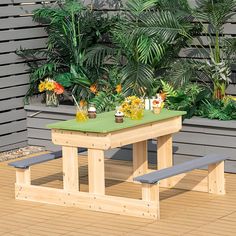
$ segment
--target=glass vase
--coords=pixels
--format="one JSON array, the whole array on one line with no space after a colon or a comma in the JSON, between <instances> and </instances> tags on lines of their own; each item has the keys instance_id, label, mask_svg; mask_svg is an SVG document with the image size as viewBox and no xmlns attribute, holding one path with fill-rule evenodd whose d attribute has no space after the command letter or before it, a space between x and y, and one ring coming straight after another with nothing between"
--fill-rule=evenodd
<instances>
[{"instance_id":1,"label":"glass vase","mask_svg":"<svg viewBox=\"0 0 236 236\"><path fill-rule=\"evenodd\" d=\"M86 107L77 107L76 112L76 121L80 122L84 122L88 120L88 112Z\"/></svg>"},{"instance_id":2,"label":"glass vase","mask_svg":"<svg viewBox=\"0 0 236 236\"><path fill-rule=\"evenodd\" d=\"M46 91L46 106L51 107L56 107L60 104L59 103L58 97L56 93L52 91Z\"/></svg>"}]
</instances>

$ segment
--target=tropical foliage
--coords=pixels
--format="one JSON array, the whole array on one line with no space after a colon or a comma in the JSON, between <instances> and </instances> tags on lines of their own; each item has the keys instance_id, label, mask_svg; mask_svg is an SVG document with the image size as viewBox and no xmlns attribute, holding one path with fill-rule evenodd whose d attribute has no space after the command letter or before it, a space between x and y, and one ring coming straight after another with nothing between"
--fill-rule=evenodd
<instances>
[{"instance_id":1,"label":"tropical foliage","mask_svg":"<svg viewBox=\"0 0 236 236\"><path fill-rule=\"evenodd\" d=\"M91 98L91 103L93 103L97 109L97 112L108 111L115 110L116 107L119 106L124 99L124 96L122 92L121 78L116 68L112 68L104 75L103 79L99 80L98 80L96 85L94 85L94 90L95 96L92 100Z\"/></svg>"},{"instance_id":2,"label":"tropical foliage","mask_svg":"<svg viewBox=\"0 0 236 236\"><path fill-rule=\"evenodd\" d=\"M195 114L196 114L199 107L202 102L202 101L206 99L209 92L203 87L195 83L190 83L185 85L181 87L175 88L171 85L163 81L162 80L162 85L163 91L166 95L166 103L165 103L167 108L175 110L182 110L187 111L187 115L185 115L185 118L190 118Z\"/></svg>"},{"instance_id":3,"label":"tropical foliage","mask_svg":"<svg viewBox=\"0 0 236 236\"><path fill-rule=\"evenodd\" d=\"M186 45L186 41L191 37L189 35L194 31L194 26L190 22L187 1L180 0L176 0L171 3L168 1L146 0L128 0L125 11L120 20L111 31L112 37L112 45L97 45L93 47L88 55L88 63L92 66L106 65L112 61L120 68L121 80L124 90L125 95L135 94L140 96L151 95L154 87L156 92L158 75L162 74L168 67L178 54L181 48Z\"/></svg>"},{"instance_id":4,"label":"tropical foliage","mask_svg":"<svg viewBox=\"0 0 236 236\"><path fill-rule=\"evenodd\" d=\"M188 111L187 117L197 115L214 119L235 119L235 102L226 95L226 89L231 80L231 66L235 63L236 39L224 37L224 24L235 14L236 6L235 0L197 0L195 9L190 7L187 0L128 0L125 6L116 15L94 10L91 4L88 8L79 0L66 0L47 5L34 11L34 20L44 25L48 35L48 43L45 49L33 50L21 49L16 53L25 58L30 69L30 88L26 97L33 95L37 90L39 83L47 78L51 79L64 86L67 92L71 93L81 102L94 104L99 112L113 110L128 96L151 97L159 91L165 93L167 97L166 104L168 108ZM193 59L178 59L182 48L188 48L188 55Z\"/></svg>"},{"instance_id":5,"label":"tropical foliage","mask_svg":"<svg viewBox=\"0 0 236 236\"><path fill-rule=\"evenodd\" d=\"M212 97L215 99L220 99L224 98L226 89L231 81L231 65L235 63L236 41L235 39L226 38L224 34L224 24L235 14L236 4L235 0L198 0L196 8L192 12L193 17L199 22L202 28L202 33L194 39L195 46L191 45L194 48L188 52L189 56L197 58L207 58L204 60L190 60L180 61L174 65L171 71L171 75L174 75L175 82L180 85L189 80L200 80L203 84L209 81L213 83L207 86L212 90Z\"/></svg>"},{"instance_id":6,"label":"tropical foliage","mask_svg":"<svg viewBox=\"0 0 236 236\"><path fill-rule=\"evenodd\" d=\"M211 119L228 120L236 119L236 101L234 101L228 98L227 98L223 100L205 100L201 105L196 113L196 115L203 116L201 117L206 117Z\"/></svg>"},{"instance_id":7,"label":"tropical foliage","mask_svg":"<svg viewBox=\"0 0 236 236\"><path fill-rule=\"evenodd\" d=\"M89 96L89 86L103 74L103 69L95 66L91 67L85 63L85 60L88 48L102 40L103 34L104 36L115 21L115 18L111 18L102 12L93 11L93 9L87 8L79 1L75 0L71 0L62 5L59 1L51 6L45 6L34 11L34 20L42 24L46 24L45 29L48 34L48 41L46 49L38 50L26 50L22 49L17 52L17 54L27 59L27 63L30 68L30 88L26 96L27 97L31 95L36 91L39 81L47 77L51 78L58 82L70 90L79 97L84 98Z\"/></svg>"}]
</instances>

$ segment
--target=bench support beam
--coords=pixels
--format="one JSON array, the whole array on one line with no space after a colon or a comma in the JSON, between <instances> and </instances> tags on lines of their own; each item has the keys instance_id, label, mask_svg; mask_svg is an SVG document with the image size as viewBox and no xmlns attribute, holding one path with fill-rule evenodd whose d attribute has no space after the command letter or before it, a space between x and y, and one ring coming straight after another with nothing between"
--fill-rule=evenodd
<instances>
[{"instance_id":1,"label":"bench support beam","mask_svg":"<svg viewBox=\"0 0 236 236\"><path fill-rule=\"evenodd\" d=\"M160 210L159 193L159 183L155 183L157 184L142 184L142 200L148 202L155 202L157 209L157 213L156 211L157 217L157 219L160 219Z\"/></svg>"},{"instance_id":2,"label":"bench support beam","mask_svg":"<svg viewBox=\"0 0 236 236\"><path fill-rule=\"evenodd\" d=\"M30 169L29 167L25 169L18 169L17 167L16 172L16 184L21 184L30 185L31 183L31 178Z\"/></svg>"},{"instance_id":3,"label":"bench support beam","mask_svg":"<svg viewBox=\"0 0 236 236\"><path fill-rule=\"evenodd\" d=\"M218 194L225 194L225 186L224 169L224 161L220 162L217 163L213 164L212 164L208 166L208 189L209 193Z\"/></svg>"},{"instance_id":4,"label":"bench support beam","mask_svg":"<svg viewBox=\"0 0 236 236\"><path fill-rule=\"evenodd\" d=\"M15 185L16 195L16 199L23 200L53 204L70 207L78 207L81 209L92 210L100 212L105 212L138 217L150 219L155 220L159 218L157 214L158 210L156 202L150 201L145 201L137 199L104 195L75 191L71 192L69 191L67 192L62 189L57 189L45 187L37 186Z\"/></svg>"}]
</instances>

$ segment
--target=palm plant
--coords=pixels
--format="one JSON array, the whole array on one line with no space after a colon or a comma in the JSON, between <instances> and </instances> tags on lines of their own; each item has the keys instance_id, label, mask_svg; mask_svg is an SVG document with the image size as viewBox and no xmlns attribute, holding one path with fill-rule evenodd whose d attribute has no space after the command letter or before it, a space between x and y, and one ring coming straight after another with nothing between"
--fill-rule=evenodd
<instances>
[{"instance_id":1,"label":"palm plant","mask_svg":"<svg viewBox=\"0 0 236 236\"><path fill-rule=\"evenodd\" d=\"M208 31L207 30L209 40L210 58L211 62L209 64L212 70L211 77L213 84L213 98L220 98L224 97L226 88L230 81L230 65L228 59L224 58L225 48L220 48L225 46L224 33L224 24L235 14L234 11L236 8L236 4L235 0L197 0L197 8L195 12L196 18L202 22L209 22Z\"/></svg>"},{"instance_id":2,"label":"palm plant","mask_svg":"<svg viewBox=\"0 0 236 236\"><path fill-rule=\"evenodd\" d=\"M179 70L179 64L177 64L178 72L175 76L176 71L174 68L172 72L172 78L174 78L182 84L183 80L194 79L199 79L204 83L209 79L212 83L212 93L214 99L222 99L225 95L226 88L230 82L231 69L230 67L235 60L236 42L234 38L230 39L225 37L224 30L224 24L235 14L236 4L236 0L196 0L197 7L193 10L193 15L197 21L202 25L202 32L199 36L194 38L196 46L195 45L194 50L190 50L189 55L208 59L203 61L199 60L186 60L187 65L182 67L182 70ZM188 75L190 76L181 76L181 74ZM188 71L193 71L190 73L185 73ZM179 63L183 64L182 59Z\"/></svg>"},{"instance_id":3,"label":"palm plant","mask_svg":"<svg viewBox=\"0 0 236 236\"><path fill-rule=\"evenodd\" d=\"M45 29L48 34L48 41L46 49L36 50L26 50L22 49L17 52L20 56L25 57L30 68L30 88L26 96L27 97L31 95L36 91L39 81L47 77L51 77L55 80L71 90L76 95L83 97L89 96L89 85L101 75L102 69L95 67L90 67L85 63L85 59L88 48L97 43L107 31L111 24L110 17L102 12L93 11L93 9L86 8L80 1L74 0L67 0L63 5L61 1L57 1L56 5L49 6L45 6L34 11L33 19L38 22L46 24Z\"/></svg>"},{"instance_id":4,"label":"palm plant","mask_svg":"<svg viewBox=\"0 0 236 236\"><path fill-rule=\"evenodd\" d=\"M96 65L105 65L111 61L120 68L121 78L125 94L135 94L141 96L149 95L153 89L157 76L165 70L178 54L179 50L186 44L186 40L190 38L189 35L194 27L190 23L189 14L187 13L187 1L181 0L173 0L171 5L169 1L159 0L129 0L126 5L125 11L112 31L111 45L97 45L91 49L87 56L87 63L92 66ZM179 6L179 8L173 8L174 4ZM184 1L186 5L179 4Z\"/></svg>"}]
</instances>

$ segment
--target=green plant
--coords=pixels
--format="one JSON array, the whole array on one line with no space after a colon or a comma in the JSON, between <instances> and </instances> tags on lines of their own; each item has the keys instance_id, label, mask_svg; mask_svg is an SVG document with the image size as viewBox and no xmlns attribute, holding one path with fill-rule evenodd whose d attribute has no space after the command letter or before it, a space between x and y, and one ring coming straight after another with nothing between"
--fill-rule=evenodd
<instances>
[{"instance_id":1,"label":"green plant","mask_svg":"<svg viewBox=\"0 0 236 236\"><path fill-rule=\"evenodd\" d=\"M139 96L149 96L153 93L153 89L158 87L157 78L169 65L176 57L181 47L185 45L193 26L188 18L187 7L187 1L173 0L171 5L169 1L146 0L128 0L124 13L120 18L115 27L111 32L111 36L112 44L105 45L98 45L90 49L87 61L89 65L94 66L102 65L104 66L111 61L120 68L121 77L121 81L126 95L135 94ZM179 4L184 1L186 4Z\"/></svg>"},{"instance_id":2,"label":"green plant","mask_svg":"<svg viewBox=\"0 0 236 236\"><path fill-rule=\"evenodd\" d=\"M178 88L175 88L170 84L166 82L162 81L162 90L166 95L166 107L169 109L186 111L188 113L183 117L186 118L191 118L196 112L199 106L202 102L206 98L207 92L204 88L199 85L195 83L190 83Z\"/></svg>"},{"instance_id":3,"label":"green plant","mask_svg":"<svg viewBox=\"0 0 236 236\"><path fill-rule=\"evenodd\" d=\"M207 100L205 101L204 101L202 105L201 105L196 113L197 115L211 119L228 120L236 119L236 102L232 100Z\"/></svg>"},{"instance_id":4,"label":"green plant","mask_svg":"<svg viewBox=\"0 0 236 236\"><path fill-rule=\"evenodd\" d=\"M37 91L36 89L40 80L49 77L60 83L79 97L87 97L89 94L89 86L103 74L103 70L100 68L95 66L91 67L86 64L85 60L88 48L102 40L102 36L107 33L108 29L113 23L113 18L102 12L95 11L89 8L86 8L80 1L74 0L68 0L63 3L59 1L50 6L46 5L43 7L34 11L33 19L40 23L46 24L45 29L48 34L48 41L46 49L32 50L27 50L21 49L16 53L25 58L30 69L30 88L26 96L27 97L32 95Z\"/></svg>"},{"instance_id":5,"label":"green plant","mask_svg":"<svg viewBox=\"0 0 236 236\"><path fill-rule=\"evenodd\" d=\"M210 51L210 61L208 64L212 72L211 75L211 79L213 83L213 98L217 98L220 99L225 96L225 90L230 81L230 77L231 72L229 64L227 58L224 58L225 54L225 48L221 48L225 46L224 37L223 25L235 14L234 11L236 8L236 4L235 0L197 0L197 8L195 12L196 18L202 22L209 22L208 29L203 25L203 32L207 33L209 42L208 44Z\"/></svg>"},{"instance_id":6,"label":"green plant","mask_svg":"<svg viewBox=\"0 0 236 236\"><path fill-rule=\"evenodd\" d=\"M115 110L116 106L119 106L124 99L124 96L122 91L121 80L121 76L119 73L117 68L113 67L114 68L107 69L107 74L100 80L98 80L98 84L96 86L97 92L94 98L93 98L89 101L94 104L98 112L108 111Z\"/></svg>"},{"instance_id":7,"label":"green plant","mask_svg":"<svg viewBox=\"0 0 236 236\"><path fill-rule=\"evenodd\" d=\"M206 82L207 80L212 82L210 88L212 91L212 97L215 99L222 99L225 95L226 88L231 81L230 77L231 75L231 67L232 63L235 63L235 58L236 40L234 39L225 38L224 29L224 25L231 17L235 15L236 4L235 0L198 0L196 8L193 11L193 15L200 24L202 29L202 33L194 38L195 42L195 46L191 45L194 49L189 51L189 56L196 56L202 58L207 58L204 60L181 60L174 66L170 75L174 75L174 78L180 85L189 80L199 80L207 85ZM180 66L184 64L186 66ZM181 76L182 73L185 76Z\"/></svg>"}]
</instances>

